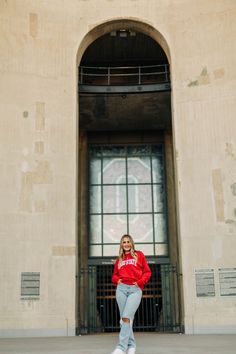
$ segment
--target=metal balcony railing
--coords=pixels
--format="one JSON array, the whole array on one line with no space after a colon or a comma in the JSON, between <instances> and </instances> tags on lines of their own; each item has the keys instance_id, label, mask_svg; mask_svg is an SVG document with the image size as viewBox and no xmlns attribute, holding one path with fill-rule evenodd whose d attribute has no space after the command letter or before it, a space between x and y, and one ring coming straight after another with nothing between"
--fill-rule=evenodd
<instances>
[{"instance_id":1,"label":"metal balcony railing","mask_svg":"<svg viewBox=\"0 0 236 354\"><path fill-rule=\"evenodd\" d=\"M169 66L168 64L160 64L162 65L139 66L115 67L100 67L84 66L80 66L79 71L79 85L115 86L146 85L161 84L165 84L170 83Z\"/></svg>"}]
</instances>

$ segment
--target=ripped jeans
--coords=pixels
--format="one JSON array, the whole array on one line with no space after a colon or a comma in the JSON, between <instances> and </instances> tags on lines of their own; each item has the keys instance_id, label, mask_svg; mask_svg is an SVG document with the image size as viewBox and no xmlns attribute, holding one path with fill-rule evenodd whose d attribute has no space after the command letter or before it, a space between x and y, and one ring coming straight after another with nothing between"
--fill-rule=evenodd
<instances>
[{"instance_id":1,"label":"ripped jeans","mask_svg":"<svg viewBox=\"0 0 236 354\"><path fill-rule=\"evenodd\" d=\"M119 308L121 321L120 322L121 326L119 336L119 342L117 348L121 349L122 351L126 352L128 348L136 347L136 343L134 338L133 329L133 321L135 313L139 306L141 301L142 295L142 290L138 286L134 285L128 285L121 283L119 283L116 290L116 300ZM123 321L122 318L126 318L129 319L129 323Z\"/></svg>"}]
</instances>

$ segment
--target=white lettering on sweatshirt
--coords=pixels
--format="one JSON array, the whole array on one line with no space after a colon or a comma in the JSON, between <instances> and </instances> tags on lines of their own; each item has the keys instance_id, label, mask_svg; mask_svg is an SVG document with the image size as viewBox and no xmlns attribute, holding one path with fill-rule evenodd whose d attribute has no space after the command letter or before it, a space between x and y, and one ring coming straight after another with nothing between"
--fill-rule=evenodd
<instances>
[{"instance_id":1,"label":"white lettering on sweatshirt","mask_svg":"<svg viewBox=\"0 0 236 354\"><path fill-rule=\"evenodd\" d=\"M129 260L124 260L121 262L120 269L122 266L131 265L137 266L136 265L136 260L134 259L127 259Z\"/></svg>"}]
</instances>

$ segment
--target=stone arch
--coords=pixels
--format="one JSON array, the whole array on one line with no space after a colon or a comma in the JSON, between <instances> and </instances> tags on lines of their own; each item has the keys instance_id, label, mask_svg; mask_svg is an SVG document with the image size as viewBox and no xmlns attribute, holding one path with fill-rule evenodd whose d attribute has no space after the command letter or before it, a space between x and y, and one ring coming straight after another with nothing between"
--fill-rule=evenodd
<instances>
[{"instance_id":1,"label":"stone arch","mask_svg":"<svg viewBox=\"0 0 236 354\"><path fill-rule=\"evenodd\" d=\"M133 18L133 19L129 18L125 19L126 18L118 18L120 19L115 19L104 22L96 26L87 33L82 40L78 49L77 56L77 66L78 66L85 51L88 47L93 42L100 37L112 31L120 29L120 28L125 29L129 29L131 28L136 31L144 34L150 37L158 43L164 51L167 57L170 65L171 59L170 50L167 42L164 36L153 26L138 19Z\"/></svg>"}]
</instances>

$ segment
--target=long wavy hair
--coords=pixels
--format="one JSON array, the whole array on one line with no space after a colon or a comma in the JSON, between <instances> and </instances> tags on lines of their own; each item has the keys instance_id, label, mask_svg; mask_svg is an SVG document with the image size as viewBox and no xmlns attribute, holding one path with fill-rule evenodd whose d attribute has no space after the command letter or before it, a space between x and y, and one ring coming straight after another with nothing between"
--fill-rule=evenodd
<instances>
[{"instance_id":1,"label":"long wavy hair","mask_svg":"<svg viewBox=\"0 0 236 354\"><path fill-rule=\"evenodd\" d=\"M120 242L119 257L119 262L121 263L124 259L125 253L123 247L123 242L124 238L128 238L130 242L131 246L131 248L130 252L132 257L136 260L137 260L137 254L136 254L134 241L131 235L127 234L124 234L121 238Z\"/></svg>"}]
</instances>

